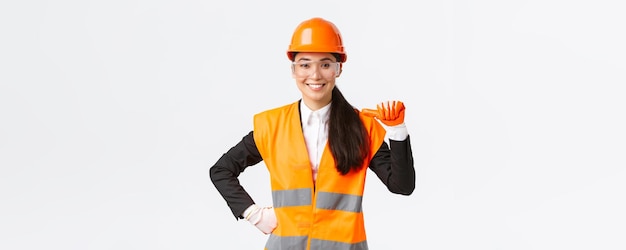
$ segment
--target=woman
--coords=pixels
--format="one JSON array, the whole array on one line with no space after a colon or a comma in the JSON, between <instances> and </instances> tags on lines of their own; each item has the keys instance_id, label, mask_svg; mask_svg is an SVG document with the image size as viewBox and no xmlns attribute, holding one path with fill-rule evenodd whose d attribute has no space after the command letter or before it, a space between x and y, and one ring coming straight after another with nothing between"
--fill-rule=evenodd
<instances>
[{"instance_id":1,"label":"woman","mask_svg":"<svg viewBox=\"0 0 626 250\"><path fill-rule=\"evenodd\" d=\"M415 186L415 174L409 135L404 122L405 105L398 101L382 103L375 109L365 109L360 112L347 102L335 84L335 80L342 74L342 64L347 60L340 33L334 24L321 18L312 18L301 23L294 31L287 55L292 62L292 75L302 95L301 99L292 103L256 114L254 118L254 128L241 141L222 156L210 169L210 178L237 219L245 219L269 236L265 249L367 249L362 209L362 199L367 170L371 169L393 194L411 195ZM238 176L246 168L263 161L270 173L273 207L258 207L238 181Z\"/></svg>"}]
</instances>

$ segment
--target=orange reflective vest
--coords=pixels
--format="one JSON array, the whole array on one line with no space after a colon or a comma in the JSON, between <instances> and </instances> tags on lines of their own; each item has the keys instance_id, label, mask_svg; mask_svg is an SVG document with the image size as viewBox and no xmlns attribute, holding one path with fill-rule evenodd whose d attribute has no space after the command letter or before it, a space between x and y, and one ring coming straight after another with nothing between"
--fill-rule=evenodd
<instances>
[{"instance_id":1,"label":"orange reflective vest","mask_svg":"<svg viewBox=\"0 0 626 250\"><path fill-rule=\"evenodd\" d=\"M317 180L313 182L312 171L302 130L298 102L290 104L254 115L254 139L257 147L270 174L273 204L277 219L278 225L269 237L265 249L271 250L278 249L330 249L345 250L368 249L362 210L362 200L367 170L371 157L365 160L360 170L341 175L336 169L334 160L327 144L321 158ZM360 115L370 138L372 157L384 140L385 130L377 121L369 117Z\"/></svg>"}]
</instances>

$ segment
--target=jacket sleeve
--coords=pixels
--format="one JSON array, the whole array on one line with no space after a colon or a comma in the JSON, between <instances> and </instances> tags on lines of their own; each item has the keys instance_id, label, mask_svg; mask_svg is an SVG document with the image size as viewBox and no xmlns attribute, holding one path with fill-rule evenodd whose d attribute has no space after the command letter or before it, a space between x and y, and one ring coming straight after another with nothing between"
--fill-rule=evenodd
<instances>
[{"instance_id":1,"label":"jacket sleeve","mask_svg":"<svg viewBox=\"0 0 626 250\"><path fill-rule=\"evenodd\" d=\"M415 174L414 163L410 141L410 135L404 140L402 141L388 140L391 145L391 150L385 141L375 154L370 163L369 167L386 186L391 193L406 195L410 195L414 191L416 179Z\"/></svg>"},{"instance_id":2,"label":"jacket sleeve","mask_svg":"<svg viewBox=\"0 0 626 250\"><path fill-rule=\"evenodd\" d=\"M215 164L209 170L210 179L218 191L224 199L234 215L238 219L244 219L241 215L245 209L255 203L248 193L240 184L238 177L247 167L259 163L262 159L254 141L252 130L237 144L221 156Z\"/></svg>"}]
</instances>

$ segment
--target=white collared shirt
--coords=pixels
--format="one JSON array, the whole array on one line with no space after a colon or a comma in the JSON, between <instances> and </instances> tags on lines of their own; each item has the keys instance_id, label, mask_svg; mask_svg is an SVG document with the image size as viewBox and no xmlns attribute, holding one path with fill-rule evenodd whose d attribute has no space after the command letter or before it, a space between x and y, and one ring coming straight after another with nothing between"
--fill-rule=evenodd
<instances>
[{"instance_id":1,"label":"white collared shirt","mask_svg":"<svg viewBox=\"0 0 626 250\"><path fill-rule=\"evenodd\" d=\"M318 110L313 111L306 106L302 100L300 103L301 119L303 132L306 145L313 174L313 179L315 182L318 173L320 160L328 139L328 124L330 107L330 103Z\"/></svg>"}]
</instances>

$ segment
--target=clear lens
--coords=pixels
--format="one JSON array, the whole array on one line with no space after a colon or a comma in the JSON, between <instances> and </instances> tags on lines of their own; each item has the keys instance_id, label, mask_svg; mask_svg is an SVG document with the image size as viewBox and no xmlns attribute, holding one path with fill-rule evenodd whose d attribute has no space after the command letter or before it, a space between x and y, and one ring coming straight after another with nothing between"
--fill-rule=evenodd
<instances>
[{"instance_id":1,"label":"clear lens","mask_svg":"<svg viewBox=\"0 0 626 250\"><path fill-rule=\"evenodd\" d=\"M314 62L306 61L302 61L300 62L292 62L292 68L293 72L298 76L309 76L316 72L323 75L336 75L337 72L339 72L339 62L325 61Z\"/></svg>"}]
</instances>

